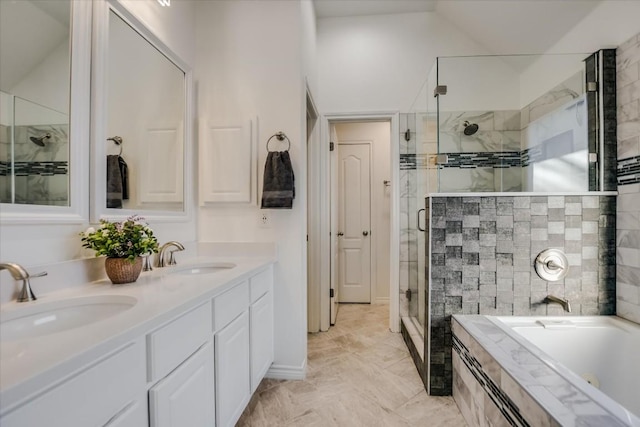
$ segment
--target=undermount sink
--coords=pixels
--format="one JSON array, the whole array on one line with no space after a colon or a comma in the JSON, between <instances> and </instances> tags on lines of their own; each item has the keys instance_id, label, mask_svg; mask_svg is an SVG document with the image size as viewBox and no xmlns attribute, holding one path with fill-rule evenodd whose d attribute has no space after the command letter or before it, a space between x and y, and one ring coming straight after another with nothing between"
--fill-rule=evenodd
<instances>
[{"instance_id":1,"label":"undermount sink","mask_svg":"<svg viewBox=\"0 0 640 427\"><path fill-rule=\"evenodd\" d=\"M169 274L186 275L203 275L210 274L234 268L237 265L233 263L208 263L202 264L189 266L172 270Z\"/></svg>"},{"instance_id":2,"label":"undermount sink","mask_svg":"<svg viewBox=\"0 0 640 427\"><path fill-rule=\"evenodd\" d=\"M135 297L120 295L100 295L47 302L35 301L27 305L0 313L0 341L10 341L38 337L76 328L115 316L133 307L138 302Z\"/></svg>"}]
</instances>

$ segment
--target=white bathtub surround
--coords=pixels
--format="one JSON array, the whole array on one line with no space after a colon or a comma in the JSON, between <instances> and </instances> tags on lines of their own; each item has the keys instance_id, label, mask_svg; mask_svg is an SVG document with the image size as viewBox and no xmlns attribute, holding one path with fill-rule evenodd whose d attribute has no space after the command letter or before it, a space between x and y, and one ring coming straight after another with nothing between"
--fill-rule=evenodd
<instances>
[{"instance_id":1,"label":"white bathtub surround","mask_svg":"<svg viewBox=\"0 0 640 427\"><path fill-rule=\"evenodd\" d=\"M616 52L617 60L618 150L618 185L617 234L617 315L640 324L640 33L618 47Z\"/></svg>"},{"instance_id":2,"label":"white bathtub surround","mask_svg":"<svg viewBox=\"0 0 640 427\"><path fill-rule=\"evenodd\" d=\"M269 265L276 261L273 256L240 257L240 256L205 257L179 260L176 267L158 268L151 272L143 273L137 282L127 285L113 286L105 279L41 295L38 301L29 304L45 304L58 300L65 300L90 296L116 295L138 300L133 307L110 318L65 331L30 339L8 340L0 341L0 417L14 421L15 415L9 416L26 402L30 405L34 396L45 396L61 387L49 389L56 382L66 379L68 384L80 376L79 368L95 363L111 354L120 352L119 348L136 348L145 335L166 324L186 312L195 312L206 304L209 308L205 310L209 318L214 314L213 331L219 331L218 314L229 310L224 309L212 311L210 304L226 291L241 286L248 288L246 301L248 306L250 292L253 292L253 281L249 288L246 281L267 269L273 274ZM214 274L192 275L171 274L176 270L185 269L190 265L201 266L203 262L223 262L236 264L234 268L222 270ZM3 317L13 310L20 310L21 303L11 302L1 305L0 313ZM190 335L191 328L177 328L178 335ZM146 386L152 388L161 376L154 379L147 377ZM212 336L211 320L204 323L208 328L209 342ZM149 361L149 376L157 366ZM147 340L147 355L152 354L149 348L151 341ZM65 280L59 277L55 280Z\"/></svg>"},{"instance_id":3,"label":"white bathtub surround","mask_svg":"<svg viewBox=\"0 0 640 427\"><path fill-rule=\"evenodd\" d=\"M454 398L470 426L482 425L485 419L495 423L519 426L634 426L640 426L640 417L631 412L638 409L625 408L572 372L561 363L533 345L500 320L513 323L519 329L542 330L545 322L547 332L567 331L571 329L589 334L589 342L594 349L612 347L611 343L594 343L592 338L598 335L593 329L587 332L582 329L587 325L597 328L612 327L602 336L608 338L617 333L636 334L628 340L637 346L640 329L629 322L613 317L586 317L538 318L543 323L536 323L536 319L481 316L455 316L452 321L454 338ZM601 377L601 387L608 388L609 375L598 372L599 367L588 368L576 365L576 369L587 369L590 379ZM638 366L631 366L622 381L634 385L638 382L630 377L638 374ZM602 356L605 365L616 363L613 356ZM621 357L635 354L633 349L625 349ZM580 359L588 359L583 348L576 357ZM558 344L551 347L563 349Z\"/></svg>"}]
</instances>

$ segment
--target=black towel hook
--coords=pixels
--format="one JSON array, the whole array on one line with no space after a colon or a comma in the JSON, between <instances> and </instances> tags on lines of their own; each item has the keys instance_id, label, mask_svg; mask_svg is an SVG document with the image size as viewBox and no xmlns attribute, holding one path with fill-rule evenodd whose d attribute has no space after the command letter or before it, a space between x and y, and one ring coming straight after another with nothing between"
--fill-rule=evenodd
<instances>
[{"instance_id":1,"label":"black towel hook","mask_svg":"<svg viewBox=\"0 0 640 427\"><path fill-rule=\"evenodd\" d=\"M284 132L280 131L270 137L267 142L266 147L268 152L270 151L269 148L269 143L274 137L279 141L283 141L286 139L288 146L286 152L290 149L291 144L289 139Z\"/></svg>"},{"instance_id":2,"label":"black towel hook","mask_svg":"<svg viewBox=\"0 0 640 427\"><path fill-rule=\"evenodd\" d=\"M106 139L109 141L113 141L116 146L119 146L119 154L117 155L121 156L122 155L123 147L122 148L123 139L119 136L113 136L115 137L110 137Z\"/></svg>"}]
</instances>

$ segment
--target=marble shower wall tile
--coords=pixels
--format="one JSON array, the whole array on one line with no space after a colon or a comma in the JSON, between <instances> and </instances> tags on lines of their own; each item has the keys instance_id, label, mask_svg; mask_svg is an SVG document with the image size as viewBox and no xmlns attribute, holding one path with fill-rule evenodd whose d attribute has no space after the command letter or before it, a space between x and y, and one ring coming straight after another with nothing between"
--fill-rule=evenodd
<instances>
[{"instance_id":1,"label":"marble shower wall tile","mask_svg":"<svg viewBox=\"0 0 640 427\"><path fill-rule=\"evenodd\" d=\"M552 89L526 106L522 109L523 119L521 128L525 128L529 123L539 118L578 97L584 92L584 75L581 71L574 75Z\"/></svg>"},{"instance_id":2,"label":"marble shower wall tile","mask_svg":"<svg viewBox=\"0 0 640 427\"><path fill-rule=\"evenodd\" d=\"M618 125L617 130L618 146L617 150L618 166L618 199L616 240L617 260L617 315L640 324L640 183L640 171L634 165L640 164L640 33L623 43L616 51L617 79L617 111Z\"/></svg>"}]
</instances>

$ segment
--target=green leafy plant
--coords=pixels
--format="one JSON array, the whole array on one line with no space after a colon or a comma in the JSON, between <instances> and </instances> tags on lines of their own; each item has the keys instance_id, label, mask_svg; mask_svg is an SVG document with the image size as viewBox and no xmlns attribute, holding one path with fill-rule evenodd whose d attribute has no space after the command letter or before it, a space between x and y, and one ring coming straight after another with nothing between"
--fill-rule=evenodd
<instances>
[{"instance_id":1,"label":"green leafy plant","mask_svg":"<svg viewBox=\"0 0 640 427\"><path fill-rule=\"evenodd\" d=\"M100 225L97 229L90 227L84 232L80 232L82 246L96 251L96 256L104 256L116 258L126 258L132 262L139 256L145 254L158 253L158 242L151 228L144 222L144 218L137 216L132 216L121 222L110 222L106 220L101 220Z\"/></svg>"}]
</instances>

